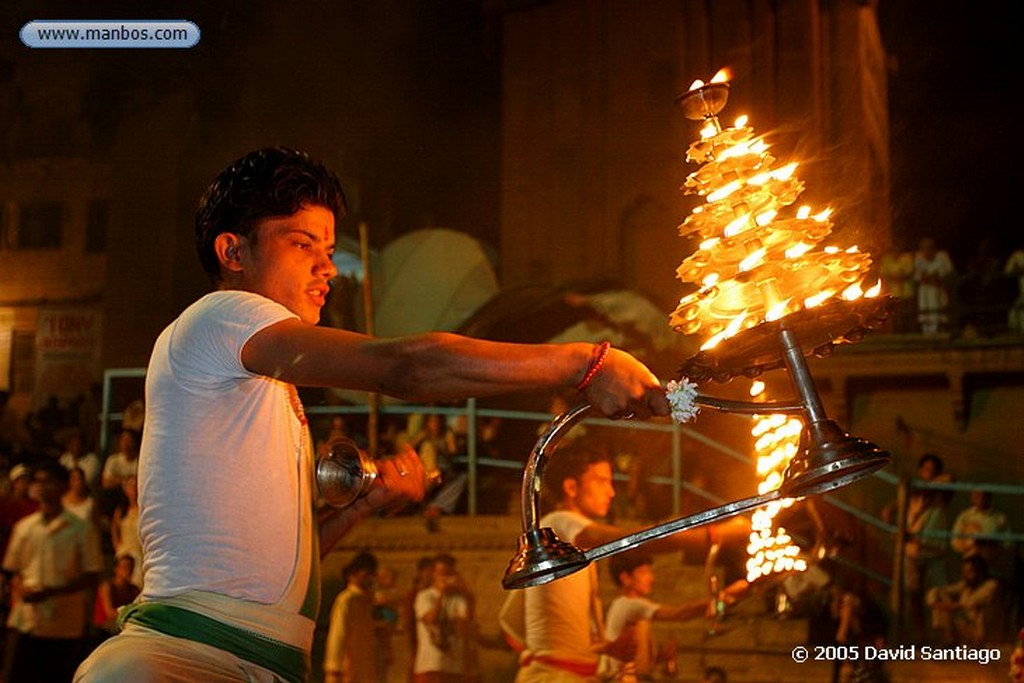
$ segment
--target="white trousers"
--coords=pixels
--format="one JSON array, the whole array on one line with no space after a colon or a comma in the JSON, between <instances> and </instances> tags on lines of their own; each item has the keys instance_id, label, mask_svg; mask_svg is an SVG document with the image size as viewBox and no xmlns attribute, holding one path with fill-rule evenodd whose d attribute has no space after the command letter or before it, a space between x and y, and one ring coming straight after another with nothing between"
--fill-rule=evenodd
<instances>
[{"instance_id":1,"label":"white trousers","mask_svg":"<svg viewBox=\"0 0 1024 683\"><path fill-rule=\"evenodd\" d=\"M269 670L251 663L221 649L198 642L166 635L136 624L128 623L120 633L103 642L79 667L74 678L75 683L173 683L283 683L282 679Z\"/></svg>"}]
</instances>

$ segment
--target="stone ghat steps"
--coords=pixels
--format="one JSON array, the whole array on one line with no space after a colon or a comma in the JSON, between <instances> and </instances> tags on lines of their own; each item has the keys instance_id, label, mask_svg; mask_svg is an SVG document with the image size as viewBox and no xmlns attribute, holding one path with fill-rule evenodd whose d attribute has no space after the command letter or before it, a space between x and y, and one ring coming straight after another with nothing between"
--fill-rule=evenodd
<instances>
[{"instance_id":1,"label":"stone ghat steps","mask_svg":"<svg viewBox=\"0 0 1024 683\"><path fill-rule=\"evenodd\" d=\"M848 681L849 672L842 672L837 679L833 664L828 662L812 662L797 664L785 656L757 655L741 655L721 653L710 653L697 657L681 656L679 662L679 672L687 672L685 676L681 673L674 681L685 683L700 681L691 672L699 672L706 666L719 666L728 672L728 683L830 683L834 681ZM1007 653L1002 660L985 665L963 662L890 662L884 667L890 683L1004 683L1008 680L1009 666Z\"/></svg>"},{"instance_id":2,"label":"stone ghat steps","mask_svg":"<svg viewBox=\"0 0 1024 683\"><path fill-rule=\"evenodd\" d=\"M476 595L479 629L490 646L481 649L482 683L511 683L516 673L516 656L502 643L496 617L505 595L499 583L520 533L520 520L516 516L443 517L435 529L429 531L422 516L368 520L357 528L323 562L323 599L313 656L313 683L321 681L322 644L327 629L331 605L340 588L340 570L356 552L366 549L377 555L380 565L396 571L395 594L401 596L409 589L417 559L445 551L457 557L460 572ZM762 683L833 682L832 662L793 662L792 648L805 645L811 636L809 623L803 619L778 619L768 590L731 609L716 635L708 636L703 619L676 624L655 623L654 636L661 641L674 636L680 648L677 677L673 680L682 683L697 682L704 666L719 665L728 672L730 683ZM969 662L888 662L886 668L892 683L947 683L1005 681L1009 670L1009 649L1004 647L1000 661L985 665ZM656 582L652 599L667 604L703 599L709 595L701 558L685 558L675 553L655 557ZM403 624L392 639L393 662L386 683L406 683L411 655L408 635ZM606 607L617 592L604 561L598 563L602 597ZM815 633L816 641L828 636Z\"/></svg>"}]
</instances>

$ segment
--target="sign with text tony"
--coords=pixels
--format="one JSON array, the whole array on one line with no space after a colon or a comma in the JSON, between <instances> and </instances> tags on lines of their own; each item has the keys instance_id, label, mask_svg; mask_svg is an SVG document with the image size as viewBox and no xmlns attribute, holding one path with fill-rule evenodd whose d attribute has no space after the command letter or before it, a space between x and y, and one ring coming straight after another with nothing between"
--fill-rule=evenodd
<instances>
[{"instance_id":1,"label":"sign with text tony","mask_svg":"<svg viewBox=\"0 0 1024 683\"><path fill-rule=\"evenodd\" d=\"M99 309L86 307L40 308L35 343L35 403L37 407L43 405L52 396L65 400L88 394L91 385L101 380L101 366L102 314Z\"/></svg>"}]
</instances>

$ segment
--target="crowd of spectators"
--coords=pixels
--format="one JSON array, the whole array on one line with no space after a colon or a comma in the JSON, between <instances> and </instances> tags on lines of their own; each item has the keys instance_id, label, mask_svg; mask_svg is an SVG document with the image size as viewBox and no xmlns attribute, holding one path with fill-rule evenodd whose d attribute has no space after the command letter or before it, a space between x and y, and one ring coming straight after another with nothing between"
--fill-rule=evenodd
<instances>
[{"instance_id":1,"label":"crowd of spectators","mask_svg":"<svg viewBox=\"0 0 1024 683\"><path fill-rule=\"evenodd\" d=\"M421 558L416 565L412 586L401 601L390 582L396 574L395 569L380 567L373 553L360 552L341 570L344 587L332 604L323 662L324 680L329 683L350 683L386 680L394 661L390 638L400 630L407 632L410 656L406 678L413 683L476 683L481 677L478 654L481 641L475 614L475 597L458 570L455 558L445 553Z\"/></svg>"},{"instance_id":2,"label":"crowd of spectators","mask_svg":"<svg viewBox=\"0 0 1024 683\"><path fill-rule=\"evenodd\" d=\"M905 633L909 642L932 642L944 645L955 644L981 645L1006 642L1015 619L1019 618L1019 561L1006 514L993 506L992 493L981 488L970 491L970 505L952 514L950 509L954 489L942 487L953 484L953 477L945 471L943 459L933 452L920 457L902 520L897 517L894 504L882 510L882 518L888 522L901 521L905 532L902 563L903 609L906 621Z\"/></svg>"},{"instance_id":3,"label":"crowd of spectators","mask_svg":"<svg viewBox=\"0 0 1024 683\"><path fill-rule=\"evenodd\" d=\"M0 392L0 557L2 572L0 606L4 635L0 641L1 681L68 680L79 663L98 642L111 635L117 608L133 600L140 593L142 555L137 532L137 508L133 494L144 408L139 400L127 409L114 449L103 457L99 455L97 411L87 407L84 397L63 404L53 396L39 409L22 418L9 407L7 392Z\"/></svg>"},{"instance_id":4,"label":"crowd of spectators","mask_svg":"<svg viewBox=\"0 0 1024 683\"><path fill-rule=\"evenodd\" d=\"M913 249L893 248L877 256L879 274L887 291L899 299L900 303L892 324L892 331L899 333L949 334L967 338L1024 333L1024 244L1007 251L999 249L991 237L981 236L972 252L958 255L932 237L923 237Z\"/></svg>"}]
</instances>

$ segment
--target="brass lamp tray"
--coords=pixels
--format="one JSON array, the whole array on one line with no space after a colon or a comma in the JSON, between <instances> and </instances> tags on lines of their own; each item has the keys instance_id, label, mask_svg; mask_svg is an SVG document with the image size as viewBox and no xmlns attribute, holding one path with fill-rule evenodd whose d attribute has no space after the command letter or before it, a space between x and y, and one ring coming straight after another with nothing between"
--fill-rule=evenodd
<instances>
[{"instance_id":1,"label":"brass lamp tray","mask_svg":"<svg viewBox=\"0 0 1024 683\"><path fill-rule=\"evenodd\" d=\"M702 351L687 360L679 370L679 374L699 384L711 380L724 383L738 376L757 377L766 371L785 366L778 334L784 329L792 332L805 355L829 356L835 345L858 342L885 322L899 301L894 296L886 295L877 297L851 300L833 299L819 306L800 310L773 321L766 321L724 340L714 348Z\"/></svg>"}]
</instances>

